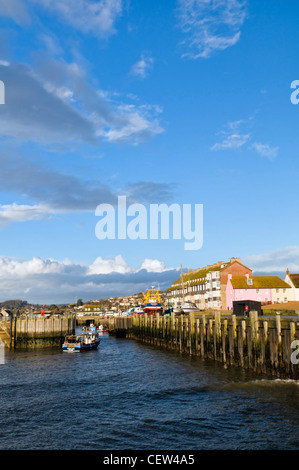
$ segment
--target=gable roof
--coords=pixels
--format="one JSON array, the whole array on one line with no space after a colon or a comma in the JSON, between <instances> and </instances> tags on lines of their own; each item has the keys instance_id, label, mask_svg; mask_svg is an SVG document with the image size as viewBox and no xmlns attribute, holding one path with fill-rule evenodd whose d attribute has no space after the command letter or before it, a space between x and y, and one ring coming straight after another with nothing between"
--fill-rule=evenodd
<instances>
[{"instance_id":1,"label":"gable roof","mask_svg":"<svg viewBox=\"0 0 299 470\"><path fill-rule=\"evenodd\" d=\"M277 276L253 276L248 279L252 279L252 284L248 284L246 276L235 276L231 278L231 283L234 289L249 289L284 288L291 288L291 286Z\"/></svg>"},{"instance_id":2,"label":"gable roof","mask_svg":"<svg viewBox=\"0 0 299 470\"><path fill-rule=\"evenodd\" d=\"M252 269L250 268L249 268L243 264L239 261L238 260L235 260L231 261L224 266L224 267L219 270L222 271L222 272L231 267L231 265L236 264L238 264L243 267L247 269L252 273Z\"/></svg>"},{"instance_id":3,"label":"gable roof","mask_svg":"<svg viewBox=\"0 0 299 470\"><path fill-rule=\"evenodd\" d=\"M289 274L289 276L295 288L299 288L299 274Z\"/></svg>"}]
</instances>

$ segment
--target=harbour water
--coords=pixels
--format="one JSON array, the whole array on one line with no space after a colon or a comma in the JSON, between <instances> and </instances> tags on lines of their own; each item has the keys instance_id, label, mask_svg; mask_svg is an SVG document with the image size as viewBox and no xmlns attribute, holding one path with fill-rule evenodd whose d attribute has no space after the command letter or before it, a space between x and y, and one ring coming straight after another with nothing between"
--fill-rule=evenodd
<instances>
[{"instance_id":1,"label":"harbour water","mask_svg":"<svg viewBox=\"0 0 299 470\"><path fill-rule=\"evenodd\" d=\"M291 450L299 448L299 382L256 375L252 372L233 367L225 368L222 364L156 349L133 340L115 338L104 334L98 350L81 353L68 353L58 350L6 351L4 364L0 365L1 410L0 417L0 450L121 450L125 449L142 450L212 450L219 449L262 450L270 449Z\"/></svg>"}]
</instances>

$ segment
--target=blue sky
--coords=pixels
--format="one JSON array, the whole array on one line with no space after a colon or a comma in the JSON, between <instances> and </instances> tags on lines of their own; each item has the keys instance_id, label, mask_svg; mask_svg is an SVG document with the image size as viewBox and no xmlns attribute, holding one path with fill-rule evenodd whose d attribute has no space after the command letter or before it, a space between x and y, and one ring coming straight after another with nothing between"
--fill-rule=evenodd
<instances>
[{"instance_id":1,"label":"blue sky","mask_svg":"<svg viewBox=\"0 0 299 470\"><path fill-rule=\"evenodd\" d=\"M287 7L284 1L220 0L135 1L131 0L0 0L0 79L5 83L5 104L0 106L0 301L10 298L22 298L34 302L68 302L80 297L86 299L138 292L154 284L166 289L176 278L181 264L186 268L195 268L234 256L239 257L256 272L284 273L287 267L294 272L299 270L298 215L298 143L299 107L291 103L291 81L298 79L298 2L290 0ZM185 251L183 240L98 240L95 235L95 208L100 203L115 204L118 194L126 194L130 201L147 205L155 203L204 204L203 247L196 251Z\"/></svg>"}]
</instances>

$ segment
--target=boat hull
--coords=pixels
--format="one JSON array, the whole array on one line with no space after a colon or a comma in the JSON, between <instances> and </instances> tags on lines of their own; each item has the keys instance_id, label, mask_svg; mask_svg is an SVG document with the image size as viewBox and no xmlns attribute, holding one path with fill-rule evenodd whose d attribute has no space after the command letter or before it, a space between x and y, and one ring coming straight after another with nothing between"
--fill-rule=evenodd
<instances>
[{"instance_id":1,"label":"boat hull","mask_svg":"<svg viewBox=\"0 0 299 470\"><path fill-rule=\"evenodd\" d=\"M149 314L155 314L157 312L162 312L162 307L160 303L154 304L156 303L149 303L145 305L143 309L143 312Z\"/></svg>"},{"instance_id":2,"label":"boat hull","mask_svg":"<svg viewBox=\"0 0 299 470\"><path fill-rule=\"evenodd\" d=\"M91 331L87 331L89 332L84 332L82 336L72 336L66 337L64 342L62 346L62 350L68 352L78 352L97 349L101 341L99 337L97 332Z\"/></svg>"},{"instance_id":3,"label":"boat hull","mask_svg":"<svg viewBox=\"0 0 299 470\"><path fill-rule=\"evenodd\" d=\"M64 343L62 346L62 350L68 352L80 352L84 351L97 349L100 343L100 341L97 341L97 342L89 344L81 345L83 344L68 344Z\"/></svg>"}]
</instances>

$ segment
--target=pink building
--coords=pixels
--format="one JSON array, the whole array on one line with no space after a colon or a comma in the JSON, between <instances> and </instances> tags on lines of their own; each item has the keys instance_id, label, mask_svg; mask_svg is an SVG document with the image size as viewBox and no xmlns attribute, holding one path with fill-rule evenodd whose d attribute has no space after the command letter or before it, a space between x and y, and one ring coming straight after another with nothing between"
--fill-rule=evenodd
<instances>
[{"instance_id":1,"label":"pink building","mask_svg":"<svg viewBox=\"0 0 299 470\"><path fill-rule=\"evenodd\" d=\"M233 301L250 300L260 302L263 304L276 302L281 303L288 302L291 292L290 293L291 288L289 284L288 284L277 276L250 276L249 274L245 274L245 276L233 276L229 274L226 289L226 306L229 311L233 308Z\"/></svg>"}]
</instances>

